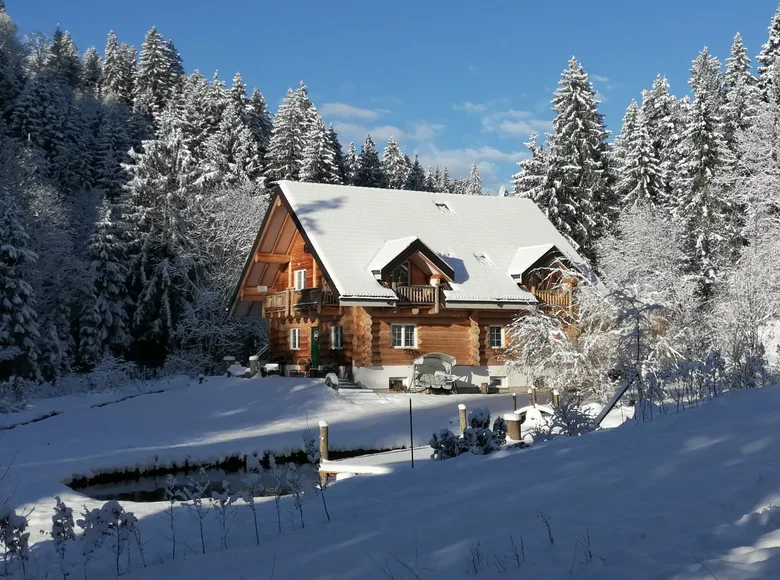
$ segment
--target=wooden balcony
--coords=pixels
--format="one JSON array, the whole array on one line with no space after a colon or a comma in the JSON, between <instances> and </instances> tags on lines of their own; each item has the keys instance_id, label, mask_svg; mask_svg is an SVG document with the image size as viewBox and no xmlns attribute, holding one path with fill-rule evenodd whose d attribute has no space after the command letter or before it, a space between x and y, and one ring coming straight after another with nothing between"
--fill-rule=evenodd
<instances>
[{"instance_id":1,"label":"wooden balcony","mask_svg":"<svg viewBox=\"0 0 780 580\"><path fill-rule=\"evenodd\" d=\"M291 315L298 311L310 311L312 310L321 311L323 307L328 308L337 308L339 305L339 300L337 295L333 291L320 288L308 288L299 290L289 289L279 292L267 294L264 300L264 309L266 313L280 315Z\"/></svg>"},{"instance_id":2,"label":"wooden balcony","mask_svg":"<svg viewBox=\"0 0 780 580\"><path fill-rule=\"evenodd\" d=\"M558 289L550 290L542 289L535 287L531 287L530 290L533 295L541 302L545 304L569 310L572 305L572 294L570 290L569 291Z\"/></svg>"},{"instance_id":3,"label":"wooden balcony","mask_svg":"<svg viewBox=\"0 0 780 580\"><path fill-rule=\"evenodd\" d=\"M423 285L412 285L408 286L396 286L394 290L398 296L400 304L408 304L431 305L436 304L437 298L437 288L433 286Z\"/></svg>"}]
</instances>

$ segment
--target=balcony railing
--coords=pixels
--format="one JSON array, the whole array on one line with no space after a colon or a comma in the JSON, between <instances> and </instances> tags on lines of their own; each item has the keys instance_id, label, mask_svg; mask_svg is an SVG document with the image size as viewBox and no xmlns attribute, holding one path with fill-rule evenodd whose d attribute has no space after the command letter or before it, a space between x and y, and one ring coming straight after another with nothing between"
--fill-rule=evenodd
<instances>
[{"instance_id":1,"label":"balcony railing","mask_svg":"<svg viewBox=\"0 0 780 580\"><path fill-rule=\"evenodd\" d=\"M409 286L398 286L394 289L399 298L399 303L410 304L436 304L436 287L424 285L411 285Z\"/></svg>"},{"instance_id":2,"label":"balcony railing","mask_svg":"<svg viewBox=\"0 0 780 580\"><path fill-rule=\"evenodd\" d=\"M323 307L337 307L339 303L338 295L333 291L320 288L308 288L299 290L289 289L279 292L267 294L264 301L264 307L266 312L276 312L283 311L291 313L294 310L320 309Z\"/></svg>"},{"instance_id":3,"label":"balcony railing","mask_svg":"<svg viewBox=\"0 0 780 580\"><path fill-rule=\"evenodd\" d=\"M570 291L560 290L548 290L531 287L531 293L541 302L549 305L556 306L561 308L568 309L572 306L572 295Z\"/></svg>"}]
</instances>

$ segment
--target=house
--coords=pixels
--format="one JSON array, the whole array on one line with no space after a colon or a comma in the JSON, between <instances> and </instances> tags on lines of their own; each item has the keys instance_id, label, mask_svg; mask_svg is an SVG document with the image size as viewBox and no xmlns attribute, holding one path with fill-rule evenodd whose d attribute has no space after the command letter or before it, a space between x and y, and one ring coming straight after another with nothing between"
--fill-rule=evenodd
<instances>
[{"instance_id":1,"label":"house","mask_svg":"<svg viewBox=\"0 0 780 580\"><path fill-rule=\"evenodd\" d=\"M306 362L314 368L339 369L366 387L383 388L411 383L411 363L423 353L444 353L455 358L454 372L460 385L523 386L526 378L505 368L501 356L506 341L505 328L516 315L546 303L569 308L572 294L550 286L533 271L558 261L584 269L585 261L531 200L510 197L470 196L280 181L237 285L229 310L232 316L258 316L268 319L270 356L285 361L287 370Z\"/></svg>"}]
</instances>

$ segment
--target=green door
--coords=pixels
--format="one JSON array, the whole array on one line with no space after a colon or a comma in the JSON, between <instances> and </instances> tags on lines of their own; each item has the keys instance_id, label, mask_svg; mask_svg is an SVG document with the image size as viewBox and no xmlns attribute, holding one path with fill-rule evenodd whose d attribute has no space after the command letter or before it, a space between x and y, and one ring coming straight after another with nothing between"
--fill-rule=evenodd
<instances>
[{"instance_id":1,"label":"green door","mask_svg":"<svg viewBox=\"0 0 780 580\"><path fill-rule=\"evenodd\" d=\"M310 355L312 368L318 368L320 364L319 339L319 327L311 327L311 351Z\"/></svg>"}]
</instances>

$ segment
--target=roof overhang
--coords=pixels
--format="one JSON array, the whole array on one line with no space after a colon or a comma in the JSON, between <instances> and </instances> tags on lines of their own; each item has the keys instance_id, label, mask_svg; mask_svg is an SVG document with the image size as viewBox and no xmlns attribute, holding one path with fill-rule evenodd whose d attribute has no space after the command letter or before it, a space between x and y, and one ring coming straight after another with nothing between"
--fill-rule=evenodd
<instances>
[{"instance_id":1,"label":"roof overhang","mask_svg":"<svg viewBox=\"0 0 780 580\"><path fill-rule=\"evenodd\" d=\"M531 302L531 301L520 302L510 301L491 301L457 300L447 299L445 302L445 308L456 309L468 309L483 310L487 309L496 310L509 310L518 311L533 308L538 301Z\"/></svg>"}]
</instances>

